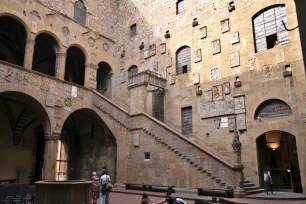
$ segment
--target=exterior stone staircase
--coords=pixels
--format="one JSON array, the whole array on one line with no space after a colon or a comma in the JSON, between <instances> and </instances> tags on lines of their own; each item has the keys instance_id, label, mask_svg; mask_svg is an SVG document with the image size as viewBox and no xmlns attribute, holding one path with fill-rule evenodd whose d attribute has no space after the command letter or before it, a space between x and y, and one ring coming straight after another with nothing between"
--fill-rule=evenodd
<instances>
[{"instance_id":1,"label":"exterior stone staircase","mask_svg":"<svg viewBox=\"0 0 306 204\"><path fill-rule=\"evenodd\" d=\"M259 187L259 186L252 182L248 180L245 180L244 183L244 188L247 193L247 195L255 194L265 192L265 189Z\"/></svg>"},{"instance_id":2,"label":"exterior stone staircase","mask_svg":"<svg viewBox=\"0 0 306 204\"><path fill-rule=\"evenodd\" d=\"M15 126L13 134L13 143L16 145L18 145L22 138L22 136L24 129L27 124L27 122L31 116L31 111L28 109L24 109L20 114L15 124Z\"/></svg>"}]
</instances>

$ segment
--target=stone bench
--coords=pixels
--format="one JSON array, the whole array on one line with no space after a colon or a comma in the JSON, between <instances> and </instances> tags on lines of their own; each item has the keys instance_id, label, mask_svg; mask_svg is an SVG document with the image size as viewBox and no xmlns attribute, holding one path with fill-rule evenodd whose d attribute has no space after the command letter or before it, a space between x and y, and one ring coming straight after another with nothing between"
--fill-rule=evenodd
<instances>
[{"instance_id":1,"label":"stone bench","mask_svg":"<svg viewBox=\"0 0 306 204\"><path fill-rule=\"evenodd\" d=\"M198 195L209 196L214 196L230 198L233 197L233 189L217 189L201 188L196 188L198 192Z\"/></svg>"},{"instance_id":2,"label":"stone bench","mask_svg":"<svg viewBox=\"0 0 306 204\"><path fill-rule=\"evenodd\" d=\"M4 180L0 180L0 184L7 183L11 183L9 184L14 183L18 180L16 179L8 179Z\"/></svg>"},{"instance_id":3,"label":"stone bench","mask_svg":"<svg viewBox=\"0 0 306 204\"><path fill-rule=\"evenodd\" d=\"M125 183L126 189L132 189L133 186L141 186L141 190L148 191L153 191L153 187L163 188L167 188L166 192L167 191L169 191L173 193L175 192L174 187L176 186L170 185L172 186L166 185L160 185L144 184L135 184Z\"/></svg>"}]
</instances>

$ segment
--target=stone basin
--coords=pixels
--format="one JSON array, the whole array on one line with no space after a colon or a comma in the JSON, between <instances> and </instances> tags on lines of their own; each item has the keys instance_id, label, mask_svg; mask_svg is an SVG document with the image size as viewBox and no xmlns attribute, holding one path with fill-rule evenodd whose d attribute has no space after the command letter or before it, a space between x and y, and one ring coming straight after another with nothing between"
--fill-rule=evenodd
<instances>
[{"instance_id":1,"label":"stone basin","mask_svg":"<svg viewBox=\"0 0 306 204\"><path fill-rule=\"evenodd\" d=\"M43 181L35 182L36 188L36 194L35 203L38 204L91 204L91 187L92 181L76 180L71 180L69 181Z\"/></svg>"}]
</instances>

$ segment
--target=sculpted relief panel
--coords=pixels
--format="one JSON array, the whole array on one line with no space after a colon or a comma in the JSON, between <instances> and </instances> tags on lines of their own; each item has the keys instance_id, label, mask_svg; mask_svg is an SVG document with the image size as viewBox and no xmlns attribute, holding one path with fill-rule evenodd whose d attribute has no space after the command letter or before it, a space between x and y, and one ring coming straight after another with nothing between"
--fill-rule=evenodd
<instances>
[{"instance_id":1,"label":"sculpted relief panel","mask_svg":"<svg viewBox=\"0 0 306 204\"><path fill-rule=\"evenodd\" d=\"M202 119L207 118L215 117L225 115L234 114L234 102L233 100L225 101L221 100L219 101L214 101L208 102L201 104L200 113Z\"/></svg>"}]
</instances>

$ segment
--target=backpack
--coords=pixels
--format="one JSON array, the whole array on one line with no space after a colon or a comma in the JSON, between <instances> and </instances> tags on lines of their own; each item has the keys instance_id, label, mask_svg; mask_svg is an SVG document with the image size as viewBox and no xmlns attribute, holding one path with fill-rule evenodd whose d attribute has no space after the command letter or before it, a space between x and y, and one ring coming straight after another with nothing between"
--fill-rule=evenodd
<instances>
[{"instance_id":1,"label":"backpack","mask_svg":"<svg viewBox=\"0 0 306 204\"><path fill-rule=\"evenodd\" d=\"M269 174L267 174L267 177L265 181L267 183L271 183L271 179Z\"/></svg>"},{"instance_id":2,"label":"backpack","mask_svg":"<svg viewBox=\"0 0 306 204\"><path fill-rule=\"evenodd\" d=\"M177 204L187 204L184 200L180 198L177 198L175 199Z\"/></svg>"}]
</instances>

